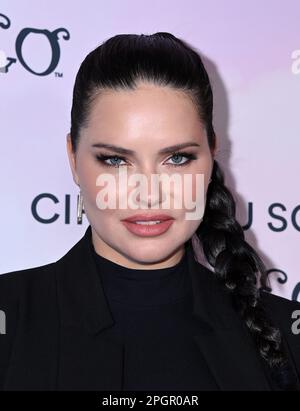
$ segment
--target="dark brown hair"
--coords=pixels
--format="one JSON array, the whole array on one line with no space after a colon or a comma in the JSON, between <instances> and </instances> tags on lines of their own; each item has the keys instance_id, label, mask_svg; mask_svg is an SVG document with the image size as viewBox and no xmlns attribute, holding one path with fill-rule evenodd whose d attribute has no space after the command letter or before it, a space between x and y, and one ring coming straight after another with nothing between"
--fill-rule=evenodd
<instances>
[{"instance_id":1,"label":"dark brown hair","mask_svg":"<svg viewBox=\"0 0 300 411\"><path fill-rule=\"evenodd\" d=\"M134 90L140 80L184 91L192 100L206 129L208 141L211 150L215 148L216 138L213 126L213 95L209 77L198 52L184 41L167 32L159 32L151 35L121 34L109 39L89 53L81 64L75 81L71 114L71 136L73 152L76 152L81 129L87 125L93 103L102 90ZM272 369L272 374L283 389L293 389L293 379L288 377L287 357L284 351L280 332L271 322L266 314L261 301L261 290L266 288L266 269L261 259L251 246L245 241L243 229L235 217L235 202L231 193L224 183L224 176L218 162L214 160L212 174L212 180L208 187L206 208L203 219L196 233L208 262L214 269L214 273L219 280L232 295L235 308L239 312L255 342L260 355ZM262 288L256 286L258 277Z\"/></svg>"}]
</instances>

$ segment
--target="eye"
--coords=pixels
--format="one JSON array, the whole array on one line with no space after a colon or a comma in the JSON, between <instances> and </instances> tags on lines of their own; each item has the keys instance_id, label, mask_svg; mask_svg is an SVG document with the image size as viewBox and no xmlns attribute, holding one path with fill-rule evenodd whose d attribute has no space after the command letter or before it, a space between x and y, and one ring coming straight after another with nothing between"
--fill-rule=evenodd
<instances>
[{"instance_id":1,"label":"eye","mask_svg":"<svg viewBox=\"0 0 300 411\"><path fill-rule=\"evenodd\" d=\"M193 160L194 160L197 158L194 154L190 153L182 152L176 152L178 153L174 153L170 158L171 159L175 159L175 164L169 164L172 166L178 167L187 165L188 164ZM187 160L182 163L181 161L184 156Z\"/></svg>"},{"instance_id":2,"label":"eye","mask_svg":"<svg viewBox=\"0 0 300 411\"><path fill-rule=\"evenodd\" d=\"M113 167L117 168L126 164L127 163L125 158L115 155L109 155L99 154L101 155L96 155L96 159L106 166L111 167ZM197 159L197 158L194 154L190 153L182 152L177 152L172 155L169 159L175 159L175 163L167 164L173 167L179 167L187 165L193 160ZM125 162L125 164L120 164L120 160ZM182 158L186 158L186 161L182 162Z\"/></svg>"},{"instance_id":3,"label":"eye","mask_svg":"<svg viewBox=\"0 0 300 411\"><path fill-rule=\"evenodd\" d=\"M117 169L120 165L124 165L117 162L118 160L124 161L126 160L122 157L117 156L101 155L97 155L96 157L98 161L99 161L105 165L111 167L117 167ZM108 163L107 160L109 161L112 160L112 163ZM114 162L115 160L116 162Z\"/></svg>"}]
</instances>

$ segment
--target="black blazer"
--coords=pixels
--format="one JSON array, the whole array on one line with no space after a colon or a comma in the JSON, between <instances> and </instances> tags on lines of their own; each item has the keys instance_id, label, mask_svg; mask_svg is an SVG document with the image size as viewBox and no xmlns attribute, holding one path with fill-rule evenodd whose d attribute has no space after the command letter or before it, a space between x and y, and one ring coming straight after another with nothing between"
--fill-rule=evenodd
<instances>
[{"instance_id":1,"label":"black blazer","mask_svg":"<svg viewBox=\"0 0 300 411\"><path fill-rule=\"evenodd\" d=\"M84 235L64 256L57 261L46 265L7 273L0 275L0 310L4 310L6 317L6 334L0 335L0 388L6 390L122 390L122 364L123 354L122 345L110 340L105 332L114 324L90 248L91 234L90 225ZM260 357L246 327L232 306L230 296L211 271L196 261L190 243L187 248L189 269L192 281L194 300L194 314L199 321L199 332L194 337L208 364L217 384L221 390L275 390L279 388L272 382L268 368ZM276 325L280 327L289 353L292 366L299 379L300 371L300 334L293 334L291 330L293 310L300 310L300 303L264 292L263 297L266 307Z\"/></svg>"}]
</instances>

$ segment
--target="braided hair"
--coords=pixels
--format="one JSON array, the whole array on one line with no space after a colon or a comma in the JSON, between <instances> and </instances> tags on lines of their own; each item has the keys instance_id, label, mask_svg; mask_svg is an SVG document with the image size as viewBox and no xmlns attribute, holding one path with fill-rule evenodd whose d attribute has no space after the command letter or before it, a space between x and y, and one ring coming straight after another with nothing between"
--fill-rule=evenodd
<instances>
[{"instance_id":1,"label":"braided hair","mask_svg":"<svg viewBox=\"0 0 300 411\"><path fill-rule=\"evenodd\" d=\"M150 35L122 34L109 38L86 56L80 67L75 80L71 113L71 138L73 151L76 152L81 128L85 126L95 98L105 89L120 90L135 90L138 80L145 80L160 85L183 91L189 96L195 105L200 119L205 126L209 146L212 151L215 147L216 138L213 126L213 95L209 77L198 51L182 40L167 32L160 32ZM288 378L289 372L287 355L284 350L280 331L274 326L264 310L261 298L261 289L266 287L266 272L263 262L251 246L245 241L243 229L235 218L235 202L231 193L224 183L224 177L218 162L213 160L212 180L208 187L204 217L196 232L206 258L210 265L214 267L216 277L232 295L235 308L241 316L254 340L260 355L272 370L272 375L283 389L294 388ZM256 286L259 276L263 288Z\"/></svg>"},{"instance_id":2,"label":"braided hair","mask_svg":"<svg viewBox=\"0 0 300 411\"><path fill-rule=\"evenodd\" d=\"M196 233L200 241L204 255L209 263L214 269L214 273L232 295L234 306L243 319L255 342L261 356L267 363L271 370L271 375L281 389L286 390L299 390L297 382L289 364L287 354L284 349L280 331L272 323L265 311L261 298L261 292L265 290L269 291L268 280L264 263L251 246L245 241L243 229L235 218L236 206L234 199L230 191L224 184L224 175L217 161L214 160L212 180L208 187L206 208L202 222Z\"/></svg>"}]
</instances>

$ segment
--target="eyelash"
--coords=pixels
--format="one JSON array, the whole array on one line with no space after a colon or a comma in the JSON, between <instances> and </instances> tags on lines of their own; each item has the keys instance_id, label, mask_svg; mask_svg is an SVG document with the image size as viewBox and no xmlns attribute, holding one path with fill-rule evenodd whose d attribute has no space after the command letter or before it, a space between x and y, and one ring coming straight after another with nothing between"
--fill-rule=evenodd
<instances>
[{"instance_id":1,"label":"eyelash","mask_svg":"<svg viewBox=\"0 0 300 411\"><path fill-rule=\"evenodd\" d=\"M179 156L186 157L187 161L181 164L167 164L173 167L182 167L188 165L192 161L197 159L197 158L194 154L185 152L176 152L172 154L172 155L169 159L175 156ZM106 163L105 161L111 159L119 159L125 161L127 160L124 157L115 155L109 155L99 154L101 155L96 155L96 159L106 166L111 167L118 168L124 165L115 165Z\"/></svg>"}]
</instances>

